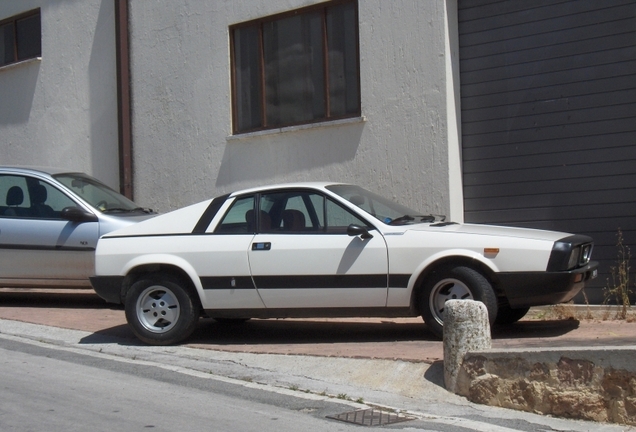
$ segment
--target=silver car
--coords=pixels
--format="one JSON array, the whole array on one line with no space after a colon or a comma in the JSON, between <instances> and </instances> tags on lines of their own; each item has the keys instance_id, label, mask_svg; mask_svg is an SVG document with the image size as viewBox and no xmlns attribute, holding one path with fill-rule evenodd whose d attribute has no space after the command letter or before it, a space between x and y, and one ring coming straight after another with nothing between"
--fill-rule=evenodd
<instances>
[{"instance_id":1,"label":"silver car","mask_svg":"<svg viewBox=\"0 0 636 432\"><path fill-rule=\"evenodd\" d=\"M39 168L0 167L0 287L23 288L91 288L89 278L94 272L95 248L99 237L104 234L151 217L156 214L151 210L142 208L96 179L81 173Z\"/></svg>"}]
</instances>

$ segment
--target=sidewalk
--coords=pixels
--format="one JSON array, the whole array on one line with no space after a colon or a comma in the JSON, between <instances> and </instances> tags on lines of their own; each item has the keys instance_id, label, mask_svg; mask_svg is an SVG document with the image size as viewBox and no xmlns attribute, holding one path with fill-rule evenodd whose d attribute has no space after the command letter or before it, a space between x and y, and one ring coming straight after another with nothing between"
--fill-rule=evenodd
<instances>
[{"instance_id":1,"label":"sidewalk","mask_svg":"<svg viewBox=\"0 0 636 432\"><path fill-rule=\"evenodd\" d=\"M240 324L225 324L202 318L196 331L187 342L187 346L220 351L277 354L290 354L329 357L382 359L432 363L443 359L443 345L427 329L420 318L391 319L383 318L350 319L339 318L335 319L289 319L253 320ZM559 306L559 316L555 315L551 307L533 308L526 318L513 326L493 329L492 348L546 348L596 346L623 346L636 345L636 310L630 311L630 320L608 320L603 318L614 315L613 311L608 313L603 307L569 306ZM100 336L113 336L137 342L127 325L123 311L105 303L90 290L38 291L0 289L0 318L90 332ZM591 314L594 319L562 319L569 315L584 317Z\"/></svg>"}]
</instances>

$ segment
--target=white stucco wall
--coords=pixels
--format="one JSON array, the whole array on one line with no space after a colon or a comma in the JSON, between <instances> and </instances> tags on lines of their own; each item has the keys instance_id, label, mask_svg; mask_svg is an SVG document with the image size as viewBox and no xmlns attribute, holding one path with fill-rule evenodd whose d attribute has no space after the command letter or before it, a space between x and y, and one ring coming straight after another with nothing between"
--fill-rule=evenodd
<instances>
[{"instance_id":1,"label":"white stucco wall","mask_svg":"<svg viewBox=\"0 0 636 432\"><path fill-rule=\"evenodd\" d=\"M449 44L448 9L444 0L359 0L359 23L362 119L237 136L231 136L230 64L228 27L233 24L317 3L309 0L157 0L153 1L131 0L130 7L135 193L136 199L163 212L238 188L260 184L304 180L331 180L357 183L427 212L449 214L452 207L454 219L461 219L461 188L452 192L459 195L451 206L451 184L458 186L458 160L449 161L449 149L454 159L459 156L459 140L455 105L449 106L446 101L453 90L453 63L445 60L453 48ZM451 137L449 141L449 116L452 116Z\"/></svg>"},{"instance_id":2,"label":"white stucco wall","mask_svg":"<svg viewBox=\"0 0 636 432\"><path fill-rule=\"evenodd\" d=\"M42 39L42 55L39 59L0 68L0 164L52 166L88 172L115 188L119 187L114 1L110 0L86 0L78 1L56 0L0 0L0 20L41 7Z\"/></svg>"}]
</instances>

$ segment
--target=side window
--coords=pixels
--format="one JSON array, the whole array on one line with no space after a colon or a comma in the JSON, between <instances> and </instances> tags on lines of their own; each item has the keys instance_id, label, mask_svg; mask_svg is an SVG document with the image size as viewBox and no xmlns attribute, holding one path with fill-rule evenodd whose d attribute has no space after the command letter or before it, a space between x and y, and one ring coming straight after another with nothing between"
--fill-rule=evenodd
<instances>
[{"instance_id":1,"label":"side window","mask_svg":"<svg viewBox=\"0 0 636 432\"><path fill-rule=\"evenodd\" d=\"M284 192L262 195L260 201L261 214L265 213L270 221L269 229L264 231L287 233L307 233L319 231L322 227L318 221L314 204L312 199L320 198L320 196L314 193L299 191L292 191L288 192Z\"/></svg>"},{"instance_id":2,"label":"side window","mask_svg":"<svg viewBox=\"0 0 636 432\"><path fill-rule=\"evenodd\" d=\"M328 233L346 233L347 228L350 224L354 224L362 226L367 226L368 224L347 209L342 207L331 200L327 200L326 205L326 216L327 218L326 229Z\"/></svg>"},{"instance_id":3,"label":"side window","mask_svg":"<svg viewBox=\"0 0 636 432\"><path fill-rule=\"evenodd\" d=\"M57 218L62 210L67 207L77 206L77 204L66 195L56 188L44 182L39 182L30 189L31 210L33 217L53 218Z\"/></svg>"},{"instance_id":4,"label":"side window","mask_svg":"<svg viewBox=\"0 0 636 432\"><path fill-rule=\"evenodd\" d=\"M265 231L287 233L314 233L345 234L349 225L354 224L368 226L366 222L347 209L318 193L301 191L290 191L263 195L260 199L260 209L271 224Z\"/></svg>"},{"instance_id":5,"label":"side window","mask_svg":"<svg viewBox=\"0 0 636 432\"><path fill-rule=\"evenodd\" d=\"M0 204L2 205L0 209L0 215L11 217L28 217L30 205L28 194L28 189L26 180L23 176L3 175L0 178Z\"/></svg>"},{"instance_id":6,"label":"side window","mask_svg":"<svg viewBox=\"0 0 636 432\"><path fill-rule=\"evenodd\" d=\"M40 10L38 9L26 13L8 18L0 21L0 67L6 65L24 60L41 56L41 25Z\"/></svg>"},{"instance_id":7,"label":"side window","mask_svg":"<svg viewBox=\"0 0 636 432\"><path fill-rule=\"evenodd\" d=\"M256 221L254 215L254 196L249 196L251 197L240 198L235 201L225 215L222 220L216 228L214 232L223 234L227 233L238 234L245 234L255 232L255 225Z\"/></svg>"},{"instance_id":8,"label":"side window","mask_svg":"<svg viewBox=\"0 0 636 432\"><path fill-rule=\"evenodd\" d=\"M0 177L0 215L9 217L32 218L59 218L60 213L63 208L71 206L76 206L75 202L59 190L45 182L42 182L34 178L14 175L4 175Z\"/></svg>"}]
</instances>

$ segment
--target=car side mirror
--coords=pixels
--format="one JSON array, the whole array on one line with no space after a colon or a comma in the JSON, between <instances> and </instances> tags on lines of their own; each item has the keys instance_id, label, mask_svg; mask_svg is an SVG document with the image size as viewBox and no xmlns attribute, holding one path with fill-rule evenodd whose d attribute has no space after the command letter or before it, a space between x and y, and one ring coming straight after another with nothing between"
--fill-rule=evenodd
<instances>
[{"instance_id":1,"label":"car side mirror","mask_svg":"<svg viewBox=\"0 0 636 432\"><path fill-rule=\"evenodd\" d=\"M363 239L368 239L373 238L373 237L370 233L367 227L365 227L358 225L354 224L350 224L347 228L347 234L350 236L359 236Z\"/></svg>"},{"instance_id":2,"label":"car side mirror","mask_svg":"<svg viewBox=\"0 0 636 432\"><path fill-rule=\"evenodd\" d=\"M73 222L81 223L88 222L97 222L98 220L97 216L89 212L83 210L77 207L72 206L66 207L61 211L60 216L63 219Z\"/></svg>"}]
</instances>

